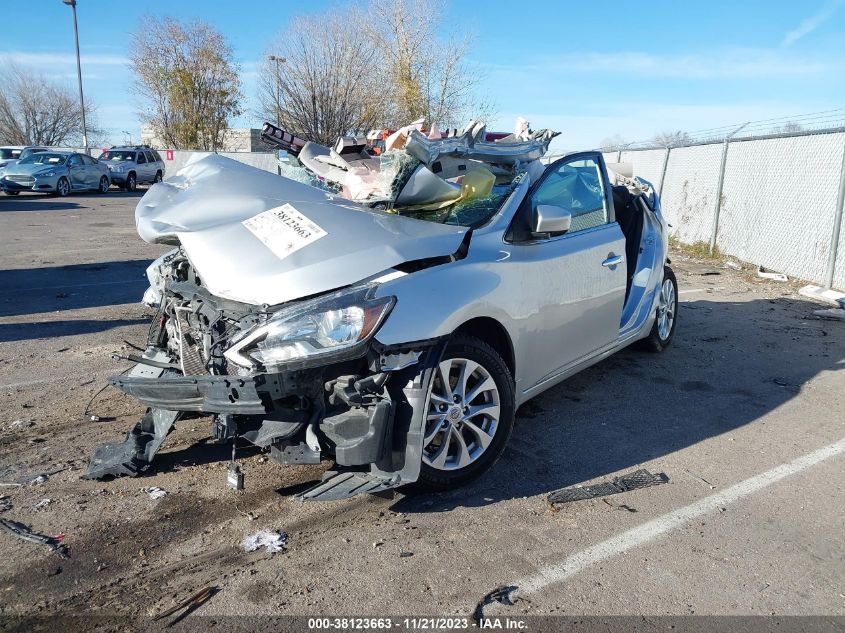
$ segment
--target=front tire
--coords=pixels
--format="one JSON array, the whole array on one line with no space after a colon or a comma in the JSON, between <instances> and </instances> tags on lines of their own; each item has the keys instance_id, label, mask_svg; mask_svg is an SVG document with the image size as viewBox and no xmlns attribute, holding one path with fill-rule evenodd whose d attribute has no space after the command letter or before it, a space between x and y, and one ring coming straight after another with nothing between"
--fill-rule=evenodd
<instances>
[{"instance_id":1,"label":"front tire","mask_svg":"<svg viewBox=\"0 0 845 633\"><path fill-rule=\"evenodd\" d=\"M678 290L675 274L669 266L664 266L664 277L661 285L659 302L656 311L655 320L649 336L639 342L639 347L647 351L656 352L662 352L671 344L677 323L678 307Z\"/></svg>"},{"instance_id":2,"label":"front tire","mask_svg":"<svg viewBox=\"0 0 845 633\"><path fill-rule=\"evenodd\" d=\"M16 196L20 193L18 191L14 191L8 190L10 191L5 191L5 194L8 195L12 196Z\"/></svg>"},{"instance_id":3,"label":"front tire","mask_svg":"<svg viewBox=\"0 0 845 633\"><path fill-rule=\"evenodd\" d=\"M448 345L432 379L427 400L421 471L414 488L425 491L442 491L459 487L479 476L490 468L502 454L512 430L514 421L514 387L511 373L502 358L491 346L477 338L468 336L457 336Z\"/></svg>"},{"instance_id":4,"label":"front tire","mask_svg":"<svg viewBox=\"0 0 845 633\"><path fill-rule=\"evenodd\" d=\"M69 195L71 189L69 181L64 177L60 177L57 183L56 192L59 197L65 197Z\"/></svg>"},{"instance_id":5,"label":"front tire","mask_svg":"<svg viewBox=\"0 0 845 633\"><path fill-rule=\"evenodd\" d=\"M137 180L135 172L130 172L127 176L124 186L125 191L130 192L134 192L137 187Z\"/></svg>"},{"instance_id":6,"label":"front tire","mask_svg":"<svg viewBox=\"0 0 845 633\"><path fill-rule=\"evenodd\" d=\"M110 185L108 178L106 176L102 176L99 183L98 192L104 194L108 192Z\"/></svg>"}]
</instances>

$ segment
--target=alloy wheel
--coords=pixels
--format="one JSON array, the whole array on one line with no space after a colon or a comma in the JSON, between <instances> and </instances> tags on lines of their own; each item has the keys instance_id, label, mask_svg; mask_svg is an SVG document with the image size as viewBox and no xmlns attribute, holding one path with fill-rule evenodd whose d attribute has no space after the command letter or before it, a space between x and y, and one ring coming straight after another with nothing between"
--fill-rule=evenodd
<instances>
[{"instance_id":1,"label":"alloy wheel","mask_svg":"<svg viewBox=\"0 0 845 633\"><path fill-rule=\"evenodd\" d=\"M439 365L431 384L423 449L423 462L436 469L449 471L463 468L475 462L487 449L495 436L500 418L500 397L498 388L489 371L477 362L463 358L444 359Z\"/></svg>"},{"instance_id":2,"label":"alloy wheel","mask_svg":"<svg viewBox=\"0 0 845 633\"><path fill-rule=\"evenodd\" d=\"M61 178L58 183L57 187L59 195L63 197L68 195L70 191L70 187L69 183L65 178Z\"/></svg>"},{"instance_id":3,"label":"alloy wheel","mask_svg":"<svg viewBox=\"0 0 845 633\"><path fill-rule=\"evenodd\" d=\"M658 334L661 340L666 340L671 333L677 307L676 302L676 295L674 286L671 280L667 278L663 282L661 289L657 312L658 330Z\"/></svg>"}]
</instances>

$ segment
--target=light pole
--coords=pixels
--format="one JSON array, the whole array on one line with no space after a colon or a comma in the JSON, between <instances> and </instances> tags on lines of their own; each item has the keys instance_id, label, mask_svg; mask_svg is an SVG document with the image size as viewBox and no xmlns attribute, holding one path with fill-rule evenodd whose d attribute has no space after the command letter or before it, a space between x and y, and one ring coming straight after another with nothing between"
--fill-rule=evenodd
<instances>
[{"instance_id":1,"label":"light pole","mask_svg":"<svg viewBox=\"0 0 845 633\"><path fill-rule=\"evenodd\" d=\"M87 155L89 149L88 142L83 93L80 56L77 24L76 11L76 0L63 0L63 3L72 8L75 43L79 91L82 123L83 143Z\"/></svg>"},{"instance_id":2,"label":"light pole","mask_svg":"<svg viewBox=\"0 0 845 633\"><path fill-rule=\"evenodd\" d=\"M125 130L121 132L128 137L128 145L131 146L132 144L132 137L131 132Z\"/></svg>"},{"instance_id":3,"label":"light pole","mask_svg":"<svg viewBox=\"0 0 845 633\"><path fill-rule=\"evenodd\" d=\"M281 125L281 87L280 64L286 62L286 58L273 55L269 55L268 60L275 63L276 83L276 121L277 125Z\"/></svg>"}]
</instances>

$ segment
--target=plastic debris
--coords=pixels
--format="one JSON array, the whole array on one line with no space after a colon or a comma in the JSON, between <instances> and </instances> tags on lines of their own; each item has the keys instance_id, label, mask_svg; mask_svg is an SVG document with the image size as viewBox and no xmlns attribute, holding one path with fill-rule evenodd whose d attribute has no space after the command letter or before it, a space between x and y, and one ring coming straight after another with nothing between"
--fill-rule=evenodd
<instances>
[{"instance_id":1,"label":"plastic debris","mask_svg":"<svg viewBox=\"0 0 845 633\"><path fill-rule=\"evenodd\" d=\"M774 281L783 282L787 282L788 278L785 274L768 270L761 266L758 267L757 275L758 277Z\"/></svg>"},{"instance_id":2,"label":"plastic debris","mask_svg":"<svg viewBox=\"0 0 845 633\"><path fill-rule=\"evenodd\" d=\"M484 596L477 604L473 614L473 619L477 627L480 626L481 622L484 617L483 612L484 607L495 602L512 607L519 598L515 599L511 597L512 593L517 590L517 586L502 586L495 589Z\"/></svg>"},{"instance_id":3,"label":"plastic debris","mask_svg":"<svg viewBox=\"0 0 845 633\"><path fill-rule=\"evenodd\" d=\"M33 510L37 511L42 510L51 504L53 500L49 498L45 498L40 501L34 506L33 505Z\"/></svg>"},{"instance_id":4,"label":"plastic debris","mask_svg":"<svg viewBox=\"0 0 845 633\"><path fill-rule=\"evenodd\" d=\"M18 538L32 542L49 546L54 553L61 558L65 559L69 558L68 547L62 544L64 537L63 533L52 537L33 532L29 527L24 524L18 522L5 519L0 519L0 527Z\"/></svg>"},{"instance_id":5,"label":"plastic debris","mask_svg":"<svg viewBox=\"0 0 845 633\"><path fill-rule=\"evenodd\" d=\"M822 309L813 311L813 314L824 319L831 320L845 321L845 309L841 308L833 308L831 309Z\"/></svg>"},{"instance_id":6,"label":"plastic debris","mask_svg":"<svg viewBox=\"0 0 845 633\"><path fill-rule=\"evenodd\" d=\"M12 505L11 501L8 496L2 495L0 498L0 512L4 512L11 509Z\"/></svg>"},{"instance_id":7,"label":"plastic debris","mask_svg":"<svg viewBox=\"0 0 845 633\"><path fill-rule=\"evenodd\" d=\"M808 285L803 287L799 290L799 294L812 298L821 300L830 303L839 307L845 308L845 293L831 289L827 289L813 285Z\"/></svg>"},{"instance_id":8,"label":"plastic debris","mask_svg":"<svg viewBox=\"0 0 845 633\"><path fill-rule=\"evenodd\" d=\"M738 264L732 261L726 261L725 264L725 268L728 268L734 270L739 271L743 270L741 266Z\"/></svg>"},{"instance_id":9,"label":"plastic debris","mask_svg":"<svg viewBox=\"0 0 845 633\"><path fill-rule=\"evenodd\" d=\"M277 532L269 530L262 530L244 538L241 544L246 552L253 552L264 546L268 552L273 553L283 551L287 543L287 534L283 532Z\"/></svg>"},{"instance_id":10,"label":"plastic debris","mask_svg":"<svg viewBox=\"0 0 845 633\"><path fill-rule=\"evenodd\" d=\"M142 490L147 493L152 500L157 500L162 498L168 494L164 489L157 487L149 487Z\"/></svg>"},{"instance_id":11,"label":"plastic debris","mask_svg":"<svg viewBox=\"0 0 845 633\"><path fill-rule=\"evenodd\" d=\"M13 430L21 429L33 426L34 424L33 422L28 420L19 419L11 422L8 426L9 429L15 429Z\"/></svg>"},{"instance_id":12,"label":"plastic debris","mask_svg":"<svg viewBox=\"0 0 845 633\"><path fill-rule=\"evenodd\" d=\"M48 474L40 474L34 478L29 481L30 485L40 485L46 483L50 478Z\"/></svg>"},{"instance_id":13,"label":"plastic debris","mask_svg":"<svg viewBox=\"0 0 845 633\"><path fill-rule=\"evenodd\" d=\"M587 486L575 486L561 489L552 493L548 496L548 502L552 504L584 500L595 498L662 484L670 481L664 473L651 474L647 469L640 469L631 473L614 478L612 482L602 482Z\"/></svg>"}]
</instances>

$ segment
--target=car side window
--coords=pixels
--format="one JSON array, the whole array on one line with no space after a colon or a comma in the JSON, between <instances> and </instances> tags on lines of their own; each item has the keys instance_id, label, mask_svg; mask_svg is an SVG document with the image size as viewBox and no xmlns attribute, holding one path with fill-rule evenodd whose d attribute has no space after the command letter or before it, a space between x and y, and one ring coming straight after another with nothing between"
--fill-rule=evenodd
<instances>
[{"instance_id":1,"label":"car side window","mask_svg":"<svg viewBox=\"0 0 845 633\"><path fill-rule=\"evenodd\" d=\"M163 162L161 157L159 153L157 151L153 150L152 152L155 158L156 162Z\"/></svg>"},{"instance_id":2,"label":"car side window","mask_svg":"<svg viewBox=\"0 0 845 633\"><path fill-rule=\"evenodd\" d=\"M533 193L531 202L533 207L539 204L555 205L570 211L572 216L571 226L569 233L580 231L600 226L608 222L608 211L601 169L595 159L587 157L565 162L556 167L554 171L548 174Z\"/></svg>"},{"instance_id":3,"label":"car side window","mask_svg":"<svg viewBox=\"0 0 845 633\"><path fill-rule=\"evenodd\" d=\"M92 165L96 164L97 161L91 157L87 155L80 155L84 164L88 165Z\"/></svg>"},{"instance_id":4,"label":"car side window","mask_svg":"<svg viewBox=\"0 0 845 633\"><path fill-rule=\"evenodd\" d=\"M147 161L145 157L145 155L143 151L139 151L137 155L137 164L145 164Z\"/></svg>"},{"instance_id":5,"label":"car side window","mask_svg":"<svg viewBox=\"0 0 845 633\"><path fill-rule=\"evenodd\" d=\"M153 152L149 151L145 151L145 154L148 162L153 163L151 162L156 162L156 160L153 154Z\"/></svg>"},{"instance_id":6,"label":"car side window","mask_svg":"<svg viewBox=\"0 0 845 633\"><path fill-rule=\"evenodd\" d=\"M68 161L68 165L73 166L80 166L83 164L82 160L79 155L72 155Z\"/></svg>"}]
</instances>

